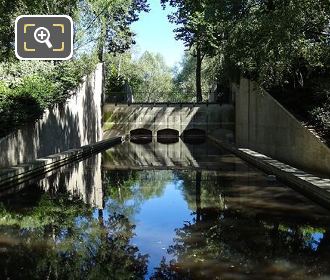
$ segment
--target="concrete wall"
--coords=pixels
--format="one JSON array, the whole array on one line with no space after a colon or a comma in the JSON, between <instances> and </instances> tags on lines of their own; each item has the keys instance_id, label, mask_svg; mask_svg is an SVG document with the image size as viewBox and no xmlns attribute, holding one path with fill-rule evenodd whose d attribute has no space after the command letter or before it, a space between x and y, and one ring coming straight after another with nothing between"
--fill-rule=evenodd
<instances>
[{"instance_id":1,"label":"concrete wall","mask_svg":"<svg viewBox=\"0 0 330 280\"><path fill-rule=\"evenodd\" d=\"M226 135L232 136L234 129L234 111L232 106L228 105L211 104L187 105L153 105L149 104L141 105L134 104L128 105L121 104L117 105L113 104L106 104L103 108L103 114L104 124L103 129L105 134L104 138L128 134L132 130L144 128L152 131L153 135L156 136L157 131L170 128L179 131L180 135L185 130L194 128L201 129L210 134L217 134L226 137Z\"/></svg>"},{"instance_id":2,"label":"concrete wall","mask_svg":"<svg viewBox=\"0 0 330 280\"><path fill-rule=\"evenodd\" d=\"M102 139L102 126L101 122L102 116L101 112L102 106L103 67L100 63L94 72L89 76L85 80L77 90L71 93L72 95L65 104L57 105L52 109L46 111L41 119L34 123L27 124L20 129L4 138L0 139L0 168L11 166L32 161L38 158L97 142Z\"/></svg>"},{"instance_id":3,"label":"concrete wall","mask_svg":"<svg viewBox=\"0 0 330 280\"><path fill-rule=\"evenodd\" d=\"M239 85L233 85L232 89L235 94L236 106L236 142L239 147L246 147L302 169L321 173L330 176L330 149L316 137L296 119L281 105L271 96L266 91L261 91L257 84L242 78Z\"/></svg>"}]
</instances>

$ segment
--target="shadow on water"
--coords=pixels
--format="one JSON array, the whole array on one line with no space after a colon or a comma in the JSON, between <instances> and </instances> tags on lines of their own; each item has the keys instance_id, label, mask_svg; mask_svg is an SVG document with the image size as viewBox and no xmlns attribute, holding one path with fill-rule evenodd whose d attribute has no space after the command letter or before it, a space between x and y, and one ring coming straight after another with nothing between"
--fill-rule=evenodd
<instances>
[{"instance_id":1,"label":"shadow on water","mask_svg":"<svg viewBox=\"0 0 330 280\"><path fill-rule=\"evenodd\" d=\"M279 182L269 182L266 175L232 155L206 142L201 145L190 145L182 142L166 145L154 141L143 146L128 142L86 160L66 167L15 195L2 198L0 210L0 273L0 279L327 279L330 275L329 259L330 245L330 213Z\"/></svg>"},{"instance_id":2,"label":"shadow on water","mask_svg":"<svg viewBox=\"0 0 330 280\"><path fill-rule=\"evenodd\" d=\"M182 133L181 138L185 143L194 145L201 144L205 143L207 138L206 133L204 130L198 129L190 129L186 130Z\"/></svg>"},{"instance_id":3,"label":"shadow on water","mask_svg":"<svg viewBox=\"0 0 330 280\"><path fill-rule=\"evenodd\" d=\"M179 142L179 131L172 129L164 129L157 131L157 142L164 144L173 144Z\"/></svg>"},{"instance_id":4,"label":"shadow on water","mask_svg":"<svg viewBox=\"0 0 330 280\"><path fill-rule=\"evenodd\" d=\"M130 140L131 143L143 145L147 144L152 143L152 137L144 136L146 137L142 136L138 136L140 137L131 137Z\"/></svg>"}]
</instances>

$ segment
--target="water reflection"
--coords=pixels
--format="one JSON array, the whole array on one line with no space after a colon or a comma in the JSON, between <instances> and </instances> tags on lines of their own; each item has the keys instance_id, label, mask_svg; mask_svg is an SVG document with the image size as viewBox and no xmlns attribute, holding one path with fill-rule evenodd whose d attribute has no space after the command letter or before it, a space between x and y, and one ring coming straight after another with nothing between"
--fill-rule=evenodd
<instances>
[{"instance_id":1,"label":"water reflection","mask_svg":"<svg viewBox=\"0 0 330 280\"><path fill-rule=\"evenodd\" d=\"M151 146L142 147L131 143L103 152L102 158L98 155L83 162L84 169L81 173L90 178L83 183L70 177L66 181L57 176L52 182L47 178L23 190L18 194L1 198L0 214L0 279L170 279L327 279L330 275L329 259L330 255L330 213L281 183L267 181L267 176L231 155L214 147L208 146L171 145L153 150ZM96 185L102 190L99 204L91 203L86 197ZM155 168L144 168L151 156L156 159ZM64 177L71 173L77 164L61 170ZM84 185L80 192L72 191L72 186ZM130 149L130 156L125 158L124 150ZM99 172L94 171L95 165L99 166ZM93 185L95 177L100 183ZM203 147L208 149L202 153Z\"/></svg>"},{"instance_id":2,"label":"water reflection","mask_svg":"<svg viewBox=\"0 0 330 280\"><path fill-rule=\"evenodd\" d=\"M1 245L0 279L143 279L146 272L147 255L138 254L138 248L129 243L134 233L134 225L124 216L113 213L105 219L100 215L95 218L91 209L78 200L72 200L66 193L60 193L56 198L45 194L41 196L34 208L25 209L24 214L17 209L3 208L1 214L3 218L0 235Z\"/></svg>"},{"instance_id":3,"label":"water reflection","mask_svg":"<svg viewBox=\"0 0 330 280\"><path fill-rule=\"evenodd\" d=\"M328 260L330 255L329 250L329 219L326 211L310 203L300 196L294 196L293 192L282 186L277 186L277 193L267 192L262 192L266 199L276 207L274 212L259 203L259 191L256 187L249 195L255 197L254 204L243 199L238 205L235 198L242 193L231 184L223 184L222 178L214 174L196 172L194 181L188 180L191 184L183 185L185 195L194 214L193 220L176 229L176 235L171 245L166 249L171 258L163 258L150 279L217 279L269 279L314 279L323 275L329 276L330 272ZM288 190L290 199L283 199ZM289 215L285 214L292 210L296 215ZM190 177L190 173L182 175Z\"/></svg>"},{"instance_id":4,"label":"water reflection","mask_svg":"<svg viewBox=\"0 0 330 280\"><path fill-rule=\"evenodd\" d=\"M103 163L103 168L110 170L114 170L159 169L220 169L227 169L227 165L231 162L235 164L237 158L224 151L217 148L208 141L196 144L190 144L184 143L180 138L177 142L169 144L160 143L154 138L152 142L141 145L133 142L127 142L123 144L106 151ZM218 157L221 153L222 157Z\"/></svg>"},{"instance_id":5,"label":"water reflection","mask_svg":"<svg viewBox=\"0 0 330 280\"><path fill-rule=\"evenodd\" d=\"M76 162L68 166L65 165L57 169L55 169L39 177L38 187L46 192L54 194L64 190L70 194L70 195L80 199L87 204L94 207L103 208L102 174L101 170L102 154L98 154L79 162ZM38 179L31 179L30 181L15 187L0 189L0 199L2 198L6 199L9 194L14 194L29 186L30 182L34 182Z\"/></svg>"}]
</instances>

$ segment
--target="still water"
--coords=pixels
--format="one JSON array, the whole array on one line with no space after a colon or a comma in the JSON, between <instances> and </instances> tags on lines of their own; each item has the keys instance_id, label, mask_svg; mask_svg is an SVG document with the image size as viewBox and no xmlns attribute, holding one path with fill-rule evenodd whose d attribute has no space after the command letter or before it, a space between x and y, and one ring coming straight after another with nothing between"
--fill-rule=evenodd
<instances>
[{"instance_id":1,"label":"still water","mask_svg":"<svg viewBox=\"0 0 330 280\"><path fill-rule=\"evenodd\" d=\"M269 180L265 174L232 155L208 143L195 146L182 143L167 145L154 142L146 145L140 145L127 142L83 161L66 167L34 184L25 187L21 192L14 195L0 197L0 279L330 279L330 219L329 212L281 183Z\"/></svg>"}]
</instances>

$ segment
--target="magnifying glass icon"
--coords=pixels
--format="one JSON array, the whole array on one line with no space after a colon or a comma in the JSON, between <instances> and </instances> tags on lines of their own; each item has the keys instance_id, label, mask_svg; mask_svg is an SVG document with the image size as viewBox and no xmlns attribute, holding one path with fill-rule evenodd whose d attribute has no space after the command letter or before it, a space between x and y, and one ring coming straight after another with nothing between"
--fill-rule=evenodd
<instances>
[{"instance_id":1,"label":"magnifying glass icon","mask_svg":"<svg viewBox=\"0 0 330 280\"><path fill-rule=\"evenodd\" d=\"M50 33L48 29L44 27L40 27L36 29L34 33L34 39L39 43L44 43L46 44L48 48L52 48L52 45L49 39L50 37Z\"/></svg>"}]
</instances>

